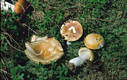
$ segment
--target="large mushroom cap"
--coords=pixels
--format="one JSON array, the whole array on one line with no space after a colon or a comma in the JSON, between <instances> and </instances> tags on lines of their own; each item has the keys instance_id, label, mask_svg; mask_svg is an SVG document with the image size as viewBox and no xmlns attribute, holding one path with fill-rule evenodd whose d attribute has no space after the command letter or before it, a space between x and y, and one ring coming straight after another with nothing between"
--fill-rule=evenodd
<instances>
[{"instance_id":1,"label":"large mushroom cap","mask_svg":"<svg viewBox=\"0 0 127 80\"><path fill-rule=\"evenodd\" d=\"M63 37L64 35L65 40L70 41L76 41L77 40L82 36L83 32L82 26L78 21L74 21L70 20L66 22L62 25L60 32Z\"/></svg>"},{"instance_id":2,"label":"large mushroom cap","mask_svg":"<svg viewBox=\"0 0 127 80\"><path fill-rule=\"evenodd\" d=\"M83 47L79 49L78 54L81 58L87 58L88 60L93 61L94 60L94 56L93 52L89 49L85 47ZM86 57L84 57L84 56L85 56Z\"/></svg>"},{"instance_id":3,"label":"large mushroom cap","mask_svg":"<svg viewBox=\"0 0 127 80\"><path fill-rule=\"evenodd\" d=\"M104 46L104 39L101 35L94 33L90 33L92 34L88 34L85 39L84 42L84 43L86 46L87 47L91 49L99 49Z\"/></svg>"},{"instance_id":4,"label":"large mushroom cap","mask_svg":"<svg viewBox=\"0 0 127 80\"><path fill-rule=\"evenodd\" d=\"M53 38L42 37L41 39L41 37L33 36L31 39L31 43L27 42L25 44L26 48L25 53L29 59L36 63L40 63L39 62L43 64L48 64L52 61L56 62L54 61L56 61L63 56L64 52L63 53L63 49L60 43L58 42L60 41L58 41Z\"/></svg>"}]
</instances>

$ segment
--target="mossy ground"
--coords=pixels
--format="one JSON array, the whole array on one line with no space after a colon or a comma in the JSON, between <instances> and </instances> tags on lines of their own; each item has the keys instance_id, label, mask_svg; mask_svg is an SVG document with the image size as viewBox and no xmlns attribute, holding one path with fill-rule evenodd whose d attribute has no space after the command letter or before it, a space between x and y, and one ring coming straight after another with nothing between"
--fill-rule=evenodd
<instances>
[{"instance_id":1,"label":"mossy ground","mask_svg":"<svg viewBox=\"0 0 127 80\"><path fill-rule=\"evenodd\" d=\"M33 16L34 18L30 18L32 17L32 12L22 15L17 15L14 13L1 11L1 31L0 35L1 39L0 38L1 44L1 51L0 56L1 60L0 64L1 80L6 80L10 79L15 80L127 80L127 1L125 0L26 0L31 4L32 8L30 10L35 10L34 15L36 11L40 11L42 12L38 14L36 13L37 16ZM25 48L24 42L29 41L30 41L30 37L34 34L40 36L45 36L54 37L58 40L59 40L62 45L65 54L61 59L56 62L49 65L36 64L30 61L26 56L24 52ZM104 37L105 41L105 43L104 47L98 50L93 50L95 57L94 61L92 63L90 62L85 63L83 66L79 67L73 71L68 68L66 64L67 61L77 56L78 51L80 47L84 47L85 46L83 42L85 36L90 33L96 33L100 34ZM78 21L82 24L83 28L83 35L79 40L74 42L70 45L66 45L66 42L60 34L60 28L63 23L69 19Z\"/></svg>"}]
</instances>

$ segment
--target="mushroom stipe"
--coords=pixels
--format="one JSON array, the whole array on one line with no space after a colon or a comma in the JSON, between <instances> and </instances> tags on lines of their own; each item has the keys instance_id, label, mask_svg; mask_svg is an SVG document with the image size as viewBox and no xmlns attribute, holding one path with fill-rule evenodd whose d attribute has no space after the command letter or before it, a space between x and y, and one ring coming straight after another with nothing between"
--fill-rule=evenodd
<instances>
[{"instance_id":1,"label":"mushroom stipe","mask_svg":"<svg viewBox=\"0 0 127 80\"><path fill-rule=\"evenodd\" d=\"M81 48L80 48L78 52L78 54L79 56L70 60L69 63L72 64L77 67L78 66L84 65L83 64L86 60L93 61L94 57L94 56L93 52L89 49L85 47Z\"/></svg>"}]
</instances>

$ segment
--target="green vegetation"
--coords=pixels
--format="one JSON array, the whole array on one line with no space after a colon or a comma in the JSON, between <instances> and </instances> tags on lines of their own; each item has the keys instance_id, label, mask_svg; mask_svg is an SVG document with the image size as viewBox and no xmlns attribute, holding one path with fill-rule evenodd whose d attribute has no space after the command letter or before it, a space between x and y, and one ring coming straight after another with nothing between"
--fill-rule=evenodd
<instances>
[{"instance_id":1,"label":"green vegetation","mask_svg":"<svg viewBox=\"0 0 127 80\"><path fill-rule=\"evenodd\" d=\"M127 1L125 0L27 0L32 6L33 7L35 12L40 11L42 11L42 14L33 17L38 17L36 18L32 18L32 13L27 14L23 15L18 15L14 13L9 12L1 11L1 21L0 25L1 29L0 38L1 43L0 54L0 70L1 80L6 80L10 79L15 80L127 80ZM46 36L53 37L53 36L58 40L59 40L62 45L64 49L65 54L61 59L56 62L49 65L36 64L29 60L24 53L25 47L24 43L30 40L31 35L32 35L35 34L41 36ZM105 40L105 44L103 48L99 50L93 50L95 57L94 61L92 63L88 62L83 65L83 66L77 68L75 71L71 70L67 67L66 62L67 61L77 56L77 53L80 47L84 46L84 45L83 41L85 36L90 33L97 33L101 34L104 38ZM74 42L70 45L68 46L65 44L66 42L60 34L60 28L63 23L69 19L76 20L80 22L82 24L84 33L80 40Z\"/></svg>"}]
</instances>

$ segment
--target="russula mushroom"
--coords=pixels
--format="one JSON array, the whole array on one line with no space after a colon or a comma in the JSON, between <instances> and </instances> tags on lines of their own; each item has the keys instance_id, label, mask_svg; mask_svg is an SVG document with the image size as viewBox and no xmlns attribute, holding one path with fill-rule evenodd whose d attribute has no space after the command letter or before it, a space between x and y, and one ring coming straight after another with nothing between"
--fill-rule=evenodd
<instances>
[{"instance_id":1,"label":"russula mushroom","mask_svg":"<svg viewBox=\"0 0 127 80\"><path fill-rule=\"evenodd\" d=\"M69 61L70 64L72 64L77 67L78 66L79 66L83 65L86 60L93 61L94 57L94 56L93 52L89 49L85 47L81 48L80 48L78 52L78 54L79 56L70 60Z\"/></svg>"},{"instance_id":2,"label":"russula mushroom","mask_svg":"<svg viewBox=\"0 0 127 80\"><path fill-rule=\"evenodd\" d=\"M104 39L101 35L94 33L90 33L92 34L88 34L85 38L84 43L87 48L92 49L99 49L103 47L104 45Z\"/></svg>"},{"instance_id":3,"label":"russula mushroom","mask_svg":"<svg viewBox=\"0 0 127 80\"><path fill-rule=\"evenodd\" d=\"M28 42L25 43L26 48L25 53L29 59L36 63L49 64L52 62L50 61L54 61L54 62L61 58L64 54L63 49L60 43L58 43L60 42L56 40L52 37L53 38L44 37L40 37L33 35L31 39L31 42L30 43Z\"/></svg>"},{"instance_id":4,"label":"russula mushroom","mask_svg":"<svg viewBox=\"0 0 127 80\"><path fill-rule=\"evenodd\" d=\"M26 8L26 0L18 0L18 3L17 1L15 5L14 5L4 0L2 0L1 3L1 10L3 10L8 11L9 9L13 12L17 13L18 14L25 12Z\"/></svg>"},{"instance_id":5,"label":"russula mushroom","mask_svg":"<svg viewBox=\"0 0 127 80\"><path fill-rule=\"evenodd\" d=\"M63 37L66 39L64 40L71 41L76 41L77 40L82 36L83 32L82 25L77 21L68 20L68 21L64 23L61 27L61 28L60 32Z\"/></svg>"}]
</instances>

